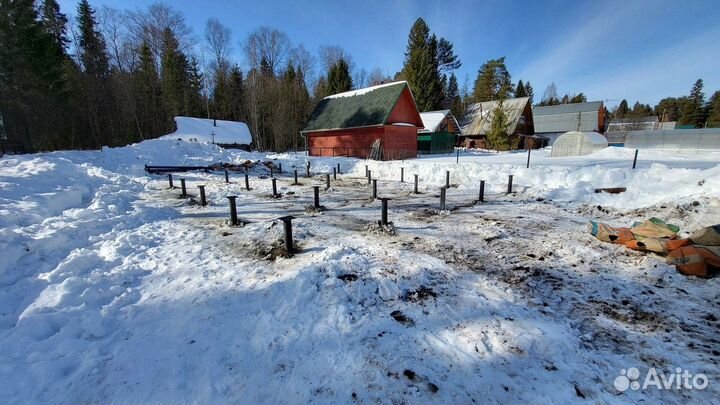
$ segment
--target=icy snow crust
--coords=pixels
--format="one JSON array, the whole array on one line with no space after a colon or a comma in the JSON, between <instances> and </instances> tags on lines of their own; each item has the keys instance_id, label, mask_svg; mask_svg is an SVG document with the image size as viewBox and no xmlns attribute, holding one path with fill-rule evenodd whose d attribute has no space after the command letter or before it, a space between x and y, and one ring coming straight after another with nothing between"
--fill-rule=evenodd
<instances>
[{"instance_id":1,"label":"icy snow crust","mask_svg":"<svg viewBox=\"0 0 720 405\"><path fill-rule=\"evenodd\" d=\"M683 277L659 257L598 242L585 232L586 220L595 219L620 225L655 214L688 230L720 221L720 166L685 170L683 156L634 171L602 154L587 155L584 166L575 160L525 170L523 154L474 154L455 165L453 156L398 162L373 162L336 158L310 159L315 178L304 178L305 156L231 152L212 145L156 140L121 148L3 157L0 162L0 404L87 403L147 404L212 403L537 403L718 403L720 395L717 381L719 281ZM242 174L233 174L229 185L220 173L175 174L186 179L191 198L179 198L179 189L168 189L166 176L146 176L143 164L203 165L273 158L285 171L277 176L280 198L272 199L269 172L263 165L250 170L251 191L245 191ZM628 367L671 373L678 367L709 376L706 390L648 390L617 392L612 383ZM371 230L381 211L363 177L366 163L378 180L379 195L391 197L389 217L396 235ZM282 225L271 220L289 214L296 216L293 232L299 253L294 258L271 257L282 236ZM343 172L321 196L324 212L305 211L312 202L312 191L339 162ZM248 223L243 227L228 227L226 195L238 194L238 216ZM439 187L445 183L445 170L452 170L447 211L437 211ZM629 191L620 195L594 194L593 187L626 186ZM473 205L480 179L487 180L485 205ZM198 184L205 184L210 206L201 208L196 202ZM505 195L507 174L514 174L515 194ZM412 195L412 174L420 174L420 195ZM292 169L299 169L301 186L292 186ZM405 168L405 183L399 183L400 166Z\"/></svg>"}]
</instances>

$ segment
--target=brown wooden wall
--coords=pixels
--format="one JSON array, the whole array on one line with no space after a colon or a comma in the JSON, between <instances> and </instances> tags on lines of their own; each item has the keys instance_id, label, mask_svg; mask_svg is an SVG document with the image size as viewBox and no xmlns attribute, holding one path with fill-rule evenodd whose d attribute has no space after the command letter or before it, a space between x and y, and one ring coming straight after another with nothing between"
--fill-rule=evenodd
<instances>
[{"instance_id":1,"label":"brown wooden wall","mask_svg":"<svg viewBox=\"0 0 720 405\"><path fill-rule=\"evenodd\" d=\"M363 158L367 158L370 149L375 140L380 139L383 146L385 159L402 159L417 156L417 127L409 126L397 126L387 125L382 127L375 127L337 130L333 131L311 132L307 134L308 140L308 151L311 156L349 156Z\"/></svg>"}]
</instances>

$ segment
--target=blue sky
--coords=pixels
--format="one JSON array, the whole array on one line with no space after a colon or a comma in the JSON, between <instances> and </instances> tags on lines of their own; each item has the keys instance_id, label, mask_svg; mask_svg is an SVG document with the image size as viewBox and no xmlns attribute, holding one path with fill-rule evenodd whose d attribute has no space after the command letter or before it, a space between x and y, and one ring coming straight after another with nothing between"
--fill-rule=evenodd
<instances>
[{"instance_id":1,"label":"blue sky","mask_svg":"<svg viewBox=\"0 0 720 405\"><path fill-rule=\"evenodd\" d=\"M315 0L293 1L264 0L260 1L179 0L167 3L182 12L198 38L202 37L206 19L215 17L232 30L235 61L243 65L239 43L258 26L265 25L285 31L295 44L302 44L314 54L321 45L340 45L351 54L357 67L370 70L377 66L390 75L401 68L409 29L417 17L424 18L433 32L451 41L464 64L456 73L461 84L468 75L471 87L480 65L488 59L505 56L513 80L531 80L538 100L547 85L554 80L559 94L583 92L592 100L605 100L611 106L621 99L653 104L663 97L686 94L697 78L704 78L706 96L720 88L720 8L715 1L676 0L538 1L489 0L483 1L319 1ZM103 5L124 9L144 8L154 0L90 0L94 8ZM74 14L76 1L60 0L64 12Z\"/></svg>"}]
</instances>

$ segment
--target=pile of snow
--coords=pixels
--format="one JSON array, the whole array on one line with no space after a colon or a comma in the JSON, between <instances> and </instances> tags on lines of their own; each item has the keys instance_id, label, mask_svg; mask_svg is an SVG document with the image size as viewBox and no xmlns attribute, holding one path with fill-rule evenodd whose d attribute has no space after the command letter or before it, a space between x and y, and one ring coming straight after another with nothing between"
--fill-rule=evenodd
<instances>
[{"instance_id":1,"label":"pile of snow","mask_svg":"<svg viewBox=\"0 0 720 405\"><path fill-rule=\"evenodd\" d=\"M252 137L248 127L245 123L241 122L177 116L175 119L177 129L174 133L160 137L163 139L169 139L182 140L187 142L206 143L227 144L250 145L252 141Z\"/></svg>"}]
</instances>

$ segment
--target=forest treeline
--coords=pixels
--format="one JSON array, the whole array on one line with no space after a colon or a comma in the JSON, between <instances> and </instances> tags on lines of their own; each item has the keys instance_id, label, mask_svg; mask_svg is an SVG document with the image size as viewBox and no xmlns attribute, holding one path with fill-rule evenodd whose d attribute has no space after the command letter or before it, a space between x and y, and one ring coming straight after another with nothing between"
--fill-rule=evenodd
<instances>
[{"instance_id":1,"label":"forest treeline","mask_svg":"<svg viewBox=\"0 0 720 405\"><path fill-rule=\"evenodd\" d=\"M179 115L243 121L250 125L256 149L280 151L303 147L299 132L317 101L328 95L394 80L408 80L420 111L451 109L458 118L469 103L525 96L534 100L534 88L528 81L513 82L503 57L487 61L479 69L472 86L467 75L461 86L455 73L462 63L451 42L433 33L423 19L418 19L410 29L402 71L387 75L380 66L368 71L356 66L351 55L338 45L321 46L314 54L276 28L258 27L245 38L233 38L231 29L213 18L208 20L202 33L195 33L187 24L182 13L166 4L157 3L140 10L122 10L106 7L96 9L86 0L80 0L72 18L60 8L56 0L0 0L0 136L21 143L29 150L83 149L123 145L172 133L174 125L173 117ZM674 120L699 127L720 125L720 97L716 91L707 102L699 79L689 95L664 99L655 107L637 102L631 109L625 100L612 112L617 116L662 114L666 121ZM583 93L559 97L553 82L536 104L545 105L587 101ZM241 55L241 60L234 60L232 55Z\"/></svg>"}]
</instances>

